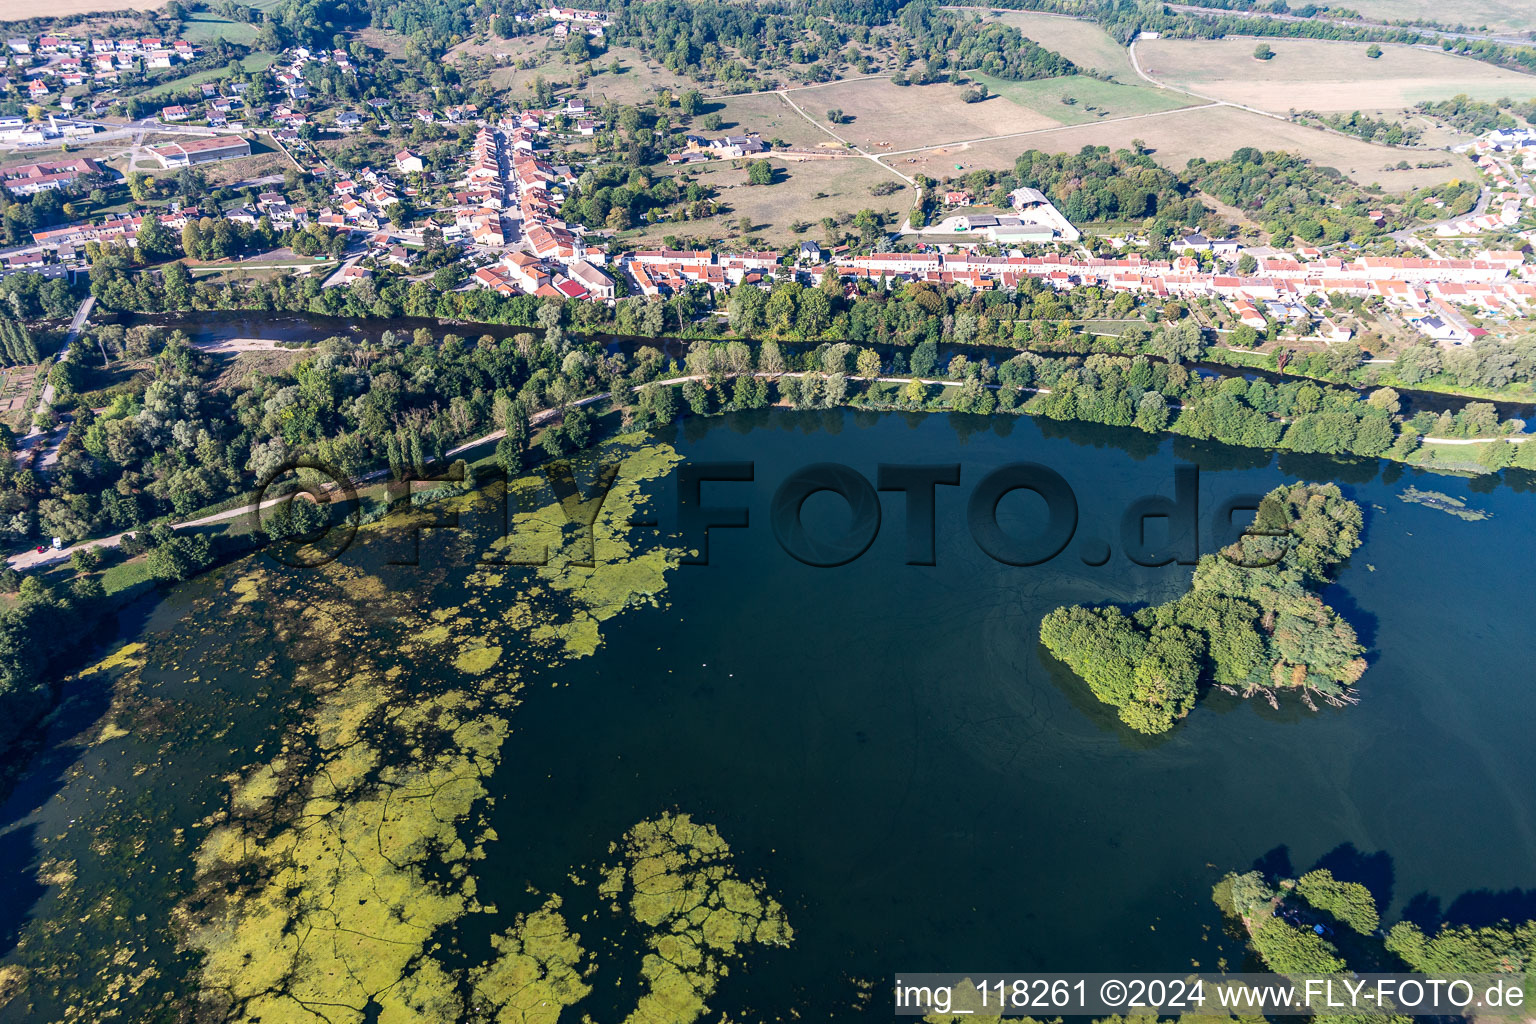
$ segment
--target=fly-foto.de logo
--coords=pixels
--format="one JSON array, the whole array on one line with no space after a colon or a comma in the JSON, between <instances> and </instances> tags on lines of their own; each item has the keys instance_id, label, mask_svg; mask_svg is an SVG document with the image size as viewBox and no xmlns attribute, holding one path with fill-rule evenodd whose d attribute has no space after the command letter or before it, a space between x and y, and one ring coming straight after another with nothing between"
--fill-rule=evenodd
<instances>
[{"instance_id":1,"label":"fly-foto.de logo","mask_svg":"<svg viewBox=\"0 0 1536 1024\"><path fill-rule=\"evenodd\" d=\"M1152 494L1133 500L1120 512L1114 540L1081 528L1083 509L1069 480L1052 468L1032 461L972 468L956 463L878 463L871 474L835 461L808 464L778 479L769 497L753 461L680 463L653 505L665 515L616 524L613 528L631 530L630 546L643 550L643 532L684 550L681 565L712 565L709 542L716 530L762 530L789 558L817 569L843 567L866 555L884 529L902 531L905 565L935 567L944 532L961 529L990 558L1009 566L1034 567L1067 555L1093 567L1110 563L1116 549L1138 566L1194 565L1203 550L1214 550L1235 564L1255 568L1276 564L1284 548L1285 524L1266 524L1261 494L1235 493L1202 508L1198 466L1180 463L1172 471L1172 495ZM283 564L313 568L341 556L358 532L361 485L308 458L268 475L251 507L253 525L284 543L269 546L268 553ZM419 565L422 532L474 529L484 539L484 522L473 528L459 506L438 508L412 497L474 494L480 518L499 525L492 535L514 540L517 493L495 469L469 476L459 462L441 477L387 481L380 512L375 515L399 553L393 564ZM623 469L621 461L580 469L558 460L539 472L578 541L566 564L590 565L605 500ZM547 565L552 557L547 546L534 544L480 561L520 565ZM824 493L847 507L839 525L806 513L808 500ZM308 470L297 493L265 500L275 480L301 469ZM1030 517L1004 513L1004 500L1023 492L1036 509Z\"/></svg>"}]
</instances>

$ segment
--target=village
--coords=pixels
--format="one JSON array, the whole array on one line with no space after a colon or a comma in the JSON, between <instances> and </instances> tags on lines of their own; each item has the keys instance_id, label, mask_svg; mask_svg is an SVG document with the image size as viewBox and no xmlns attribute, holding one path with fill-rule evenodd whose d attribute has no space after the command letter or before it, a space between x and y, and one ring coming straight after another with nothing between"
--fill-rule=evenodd
<instances>
[{"instance_id":1,"label":"village","mask_svg":"<svg viewBox=\"0 0 1536 1024\"><path fill-rule=\"evenodd\" d=\"M943 205L955 211L922 228L904 225L866 251L806 242L786 249L692 250L614 246L609 235L563 221L559 209L578 189L580 167L565 162L564 147L605 128L580 95L555 107L509 112L493 119L469 102L409 112L408 119L474 133L450 180L407 145L388 164L338 172L316 159L310 169L329 189L328 201L298 200L271 186L213 214L249 227L264 222L275 232L320 228L346 239L341 266L325 268L327 287L356 285L388 267L408 274L427 241L451 247L464 270L459 287L548 299L611 302L624 295L667 296L698 286L715 291L792 279L815 286L834 274L851 295L861 280L888 285L915 280L946 287L1011 290L1029 278L1059 290L1086 287L1133 295L1147 304L1208 298L1223 304L1232 322L1260 333L1304 322L1326 343L1349 341L1353 331L1329 314L1337 297L1380 301L1404 326L1445 346L1458 346L1486 333L1475 318L1524 316L1536 309L1536 284L1521 277L1522 250L1477 247L1479 236L1509 237L1536 206L1528 175L1536 166L1536 130L1495 130L1465 148L1488 180L1475 213L1400 238L1405 257L1357 255L1344 247L1295 246L1283 249L1190 233L1171 241L1167 260L1130 250L1114 257L1093 254L1075 225L1037 188L1016 188L1006 209L976 208L969 190L955 184L941 191ZM155 124L197 132L143 147L145 156L166 172L250 156L256 123L272 144L293 154L304 152L314 120L307 107L306 68L356 76L358 69L346 49L313 50L300 46L287 51L264 72L264 96L248 95L247 82L204 83L201 102L161 106ZM102 83L139 61L192 60L199 51L185 40L42 37L7 41L12 57L33 63L24 89L42 95L51 79L64 84L92 77ZM174 231L209 214L175 204L166 212L139 211L35 230L30 244L0 254L5 272L87 273L87 245L133 245L147 216ZM77 192L114 174L95 159L74 157L3 168L0 185L18 198L46 191ZM826 156L813 151L781 154L755 132L710 136L690 132L667 165ZM390 114L387 101L374 100L332 113L324 129L342 136L380 123ZM607 13L556 7L542 14L559 33L603 34ZM0 119L0 141L49 130L20 118ZM96 130L99 126L50 118L52 132ZM1428 241L1459 249L1443 256ZM403 201L415 216L398 216Z\"/></svg>"}]
</instances>

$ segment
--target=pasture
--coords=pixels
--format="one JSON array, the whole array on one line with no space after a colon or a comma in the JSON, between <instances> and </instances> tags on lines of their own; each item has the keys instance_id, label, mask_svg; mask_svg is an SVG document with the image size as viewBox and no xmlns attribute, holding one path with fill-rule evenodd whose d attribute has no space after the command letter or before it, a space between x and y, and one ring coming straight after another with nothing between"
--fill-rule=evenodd
<instances>
[{"instance_id":1,"label":"pasture","mask_svg":"<svg viewBox=\"0 0 1536 1024\"><path fill-rule=\"evenodd\" d=\"M646 59L636 49L625 47L612 47L592 63L598 73L589 80L585 95L600 102L607 100L626 105L637 105L653 99L658 91L665 89L671 91L674 97L686 90L697 86L660 65ZM616 59L622 70L616 75L607 70Z\"/></svg>"},{"instance_id":2,"label":"pasture","mask_svg":"<svg viewBox=\"0 0 1536 1024\"><path fill-rule=\"evenodd\" d=\"M1159 82L1207 96L1279 113L1295 110L1376 112L1406 109L1422 101L1443 100L1462 93L1486 101L1506 96L1521 100L1536 96L1536 77L1493 67L1485 63L1417 47L1384 44L1381 58L1369 59L1365 43L1276 38L1266 40L1277 55L1269 62L1254 59L1255 39L1236 37L1217 40L1161 39L1137 42L1136 50L1142 69Z\"/></svg>"},{"instance_id":3,"label":"pasture","mask_svg":"<svg viewBox=\"0 0 1536 1024\"><path fill-rule=\"evenodd\" d=\"M900 87L883 78L859 80L789 93L790 98L814 118L824 119L827 109L840 109L853 121L832 127L842 138L875 152L883 141L896 150L1050 127L1061 120L1016 104L990 100L968 104L961 98L967 87L944 84Z\"/></svg>"},{"instance_id":4,"label":"pasture","mask_svg":"<svg viewBox=\"0 0 1536 1024\"><path fill-rule=\"evenodd\" d=\"M871 194L871 187L883 182L900 182L890 172L861 157L823 161L795 162L772 161L776 174L775 184L757 187L746 183L746 172L724 161L687 167L687 174L719 190L718 198L725 212L704 220L659 224L624 234L623 240L656 243L669 234L706 238L739 238L738 221L745 216L753 223L752 233L776 245L823 237L819 222L823 217L857 213L864 208L893 213L899 220L911 206L914 194L909 186L882 197ZM799 236L789 226L799 219L813 226Z\"/></svg>"},{"instance_id":5,"label":"pasture","mask_svg":"<svg viewBox=\"0 0 1536 1024\"><path fill-rule=\"evenodd\" d=\"M1013 103L1064 124L1090 123L1109 117L1133 116L1198 104L1200 101L1172 91L1146 86L1124 85L1080 75L1029 81L1012 81L976 73L973 78L987 85L990 91Z\"/></svg>"},{"instance_id":6,"label":"pasture","mask_svg":"<svg viewBox=\"0 0 1536 1024\"><path fill-rule=\"evenodd\" d=\"M595 73L581 92L589 101L600 105L608 100L625 105L638 105L653 100L659 90L668 89L675 96L694 85L659 65L648 62L632 48L614 47L592 63ZM476 44L473 52L511 53L516 61L531 58L538 66L523 69L510 65L499 67L489 75L490 86L523 100L529 100L535 79L541 77L552 84L574 85L579 65L568 61L558 48L550 49L551 39L541 36L524 39ZM617 75L608 69L616 59L621 69Z\"/></svg>"},{"instance_id":7,"label":"pasture","mask_svg":"<svg viewBox=\"0 0 1536 1024\"><path fill-rule=\"evenodd\" d=\"M720 113L722 120L722 132L733 134L760 133L765 140L779 139L791 146L799 148L816 148L836 141L828 133L809 121L775 93L760 93L707 100L705 113ZM822 118L821 124L825 124L824 106L819 114L815 108L821 104L815 98L820 90L790 92L790 97L802 105L811 116ZM701 131L696 119L693 130ZM839 127L828 125L831 130L840 131Z\"/></svg>"}]
</instances>

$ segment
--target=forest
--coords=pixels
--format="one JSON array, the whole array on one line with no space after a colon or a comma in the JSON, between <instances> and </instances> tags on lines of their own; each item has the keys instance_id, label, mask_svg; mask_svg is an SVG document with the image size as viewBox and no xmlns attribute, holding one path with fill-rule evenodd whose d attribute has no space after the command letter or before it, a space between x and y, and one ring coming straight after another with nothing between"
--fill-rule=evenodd
<instances>
[{"instance_id":1,"label":"forest","mask_svg":"<svg viewBox=\"0 0 1536 1024\"><path fill-rule=\"evenodd\" d=\"M1045 616L1039 628L1042 645L1084 681L1097 699L1116 708L1120 720L1135 731L1154 734L1168 731L1192 710L1203 685L1244 696L1293 690L1308 702L1313 694L1335 703L1345 702L1367 666L1353 628L1316 594L1360 542L1362 511L1333 485L1299 484L1277 488L1264 497L1249 533L1221 553L1202 556L1195 567L1189 592L1175 600L1126 613L1116 606L1059 608Z\"/></svg>"},{"instance_id":2,"label":"forest","mask_svg":"<svg viewBox=\"0 0 1536 1024\"><path fill-rule=\"evenodd\" d=\"M1418 112L1440 120L1464 133L1480 135L1498 129L1510 129L1520 127L1536 118L1536 99L1519 102L1507 98L1492 102L1476 101L1462 93L1450 99L1439 101L1422 101L1414 109Z\"/></svg>"},{"instance_id":3,"label":"forest","mask_svg":"<svg viewBox=\"0 0 1536 1024\"><path fill-rule=\"evenodd\" d=\"M1021 80L1071 74L1077 70L1070 61L1024 37L1017 29L944 9L922 0L901 5L880 5L852 10L850 5L735 5L686 0L649 0L624 7L613 32L619 43L634 46L675 72L702 82L718 82L733 88L762 87L775 70L791 70L804 81L827 81L835 68L848 64L860 72L873 70L869 57L858 48L875 44L894 53L894 70L905 74L916 61L924 66L912 75L921 83L975 68L1000 77Z\"/></svg>"},{"instance_id":4,"label":"forest","mask_svg":"<svg viewBox=\"0 0 1536 1024\"><path fill-rule=\"evenodd\" d=\"M1482 974L1509 975L1518 983L1536 961L1536 921L1513 922L1506 920L1493 924L1399 921L1382 932L1382 915L1376 895L1365 883L1340 879L1331 868L1318 867L1295 878L1276 877L1263 870L1229 873L1213 888L1212 897L1218 908L1240 929L1266 968L1277 973L1314 974L1348 972L1418 972L1443 976ZM1384 1015L1370 1017L1388 1024L1410 1020L1406 1017Z\"/></svg>"}]
</instances>

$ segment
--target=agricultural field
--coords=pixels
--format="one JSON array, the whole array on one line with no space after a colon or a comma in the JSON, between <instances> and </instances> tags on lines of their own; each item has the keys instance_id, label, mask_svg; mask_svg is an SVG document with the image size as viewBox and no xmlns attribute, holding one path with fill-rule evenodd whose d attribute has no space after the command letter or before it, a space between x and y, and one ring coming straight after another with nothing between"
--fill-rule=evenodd
<instances>
[{"instance_id":1,"label":"agricultural field","mask_svg":"<svg viewBox=\"0 0 1536 1024\"><path fill-rule=\"evenodd\" d=\"M1128 147L1134 139L1141 139L1158 162L1173 170L1182 169L1191 158L1223 159L1242 146L1299 153L1321 165L1334 167L1363 184L1378 183L1389 192L1400 192L1476 174L1472 164L1464 157L1440 151L1412 153L1312 129L1229 106L1208 106L1109 123L1072 126L1036 132L1015 138L935 149L892 158L893 166L909 175L919 172L939 177L977 168L1002 169L1011 167L1019 153L1032 149L1055 152L1076 152L1086 145ZM1449 161L1447 167L1385 171L1404 157L1412 163Z\"/></svg>"},{"instance_id":2,"label":"agricultural field","mask_svg":"<svg viewBox=\"0 0 1536 1024\"><path fill-rule=\"evenodd\" d=\"M733 134L758 133L766 140L779 139L793 147L806 148L822 147L827 144L838 146L833 137L799 113L775 93L742 95L709 100L704 108L706 113L719 113L722 118L722 131ZM820 89L790 92L790 97L803 106L811 116L824 118L824 107L817 113L819 101L815 99ZM841 128L828 125L831 130L841 132Z\"/></svg>"},{"instance_id":3,"label":"agricultural field","mask_svg":"<svg viewBox=\"0 0 1536 1024\"><path fill-rule=\"evenodd\" d=\"M255 42L259 34L257 25L229 20L212 11L188 11L182 25L182 37L196 44L206 44L221 39L237 45L248 46Z\"/></svg>"},{"instance_id":4,"label":"agricultural field","mask_svg":"<svg viewBox=\"0 0 1536 1024\"><path fill-rule=\"evenodd\" d=\"M118 10L144 11L157 9L164 6L166 0L48 0L45 11L41 10L36 2L25 0L0 0L0 21L28 20L44 13L52 17L61 17L84 14L103 13Z\"/></svg>"},{"instance_id":5,"label":"agricultural field","mask_svg":"<svg viewBox=\"0 0 1536 1024\"><path fill-rule=\"evenodd\" d=\"M669 234L718 238L740 237L736 224L743 216L752 220L753 233L776 245L821 238L820 218L854 213L867 208L903 216L914 200L909 186L882 197L872 194L870 188L883 182L899 182L895 176L865 158L853 158L795 163L772 160L776 173L775 184L762 186L747 185L745 171L722 161L688 167L688 174L719 190L719 199L726 212L705 220L658 224L639 231L624 233L624 240L652 244ZM796 235L789 226L798 219L814 225L803 235Z\"/></svg>"},{"instance_id":6,"label":"agricultural field","mask_svg":"<svg viewBox=\"0 0 1536 1024\"><path fill-rule=\"evenodd\" d=\"M987 86L990 91L1015 104L1063 124L1091 123L1109 117L1133 116L1198 104L1200 101L1176 92L1146 86L1124 85L1080 75L1028 81L1012 81L976 73L974 78Z\"/></svg>"},{"instance_id":7,"label":"agricultural field","mask_svg":"<svg viewBox=\"0 0 1536 1024\"><path fill-rule=\"evenodd\" d=\"M1502 69L1478 61L1415 47L1384 45L1380 59L1367 58L1365 43L1293 39L1266 39L1277 55L1269 62L1253 58L1256 41L1250 37L1215 40L1156 39L1135 44L1142 69L1158 81L1202 95L1281 113L1293 110L1382 112L1409 108L1422 101L1444 100L1462 93L1484 101L1505 96L1523 100L1536 95L1536 77Z\"/></svg>"},{"instance_id":8,"label":"agricultural field","mask_svg":"<svg viewBox=\"0 0 1536 1024\"><path fill-rule=\"evenodd\" d=\"M1409 20L1427 20L1451 26L1461 24L1471 27L1485 26L1496 32L1522 33L1536 29L1536 7L1527 0L1351 0L1348 6L1368 19L1388 21Z\"/></svg>"},{"instance_id":9,"label":"agricultural field","mask_svg":"<svg viewBox=\"0 0 1536 1024\"><path fill-rule=\"evenodd\" d=\"M1004 24L1017 28L1028 38L1046 48L1062 54L1082 68L1109 74L1114 80L1123 84L1135 84L1140 81L1131 64L1125 49L1098 26L1091 22L1065 16L1023 11L996 11L989 15Z\"/></svg>"},{"instance_id":10,"label":"agricultural field","mask_svg":"<svg viewBox=\"0 0 1536 1024\"><path fill-rule=\"evenodd\" d=\"M999 99L967 104L961 97L967 88L948 84L900 87L883 78L840 83L816 89L790 92L789 97L812 117L824 119L827 109L840 109L851 122L831 127L844 139L864 148L878 147L887 141L894 150L1045 128L1060 124L1059 119Z\"/></svg>"},{"instance_id":11,"label":"agricultural field","mask_svg":"<svg viewBox=\"0 0 1536 1024\"><path fill-rule=\"evenodd\" d=\"M0 370L0 417L8 418L19 414L32 390L36 368L31 366L15 366Z\"/></svg>"}]
</instances>

